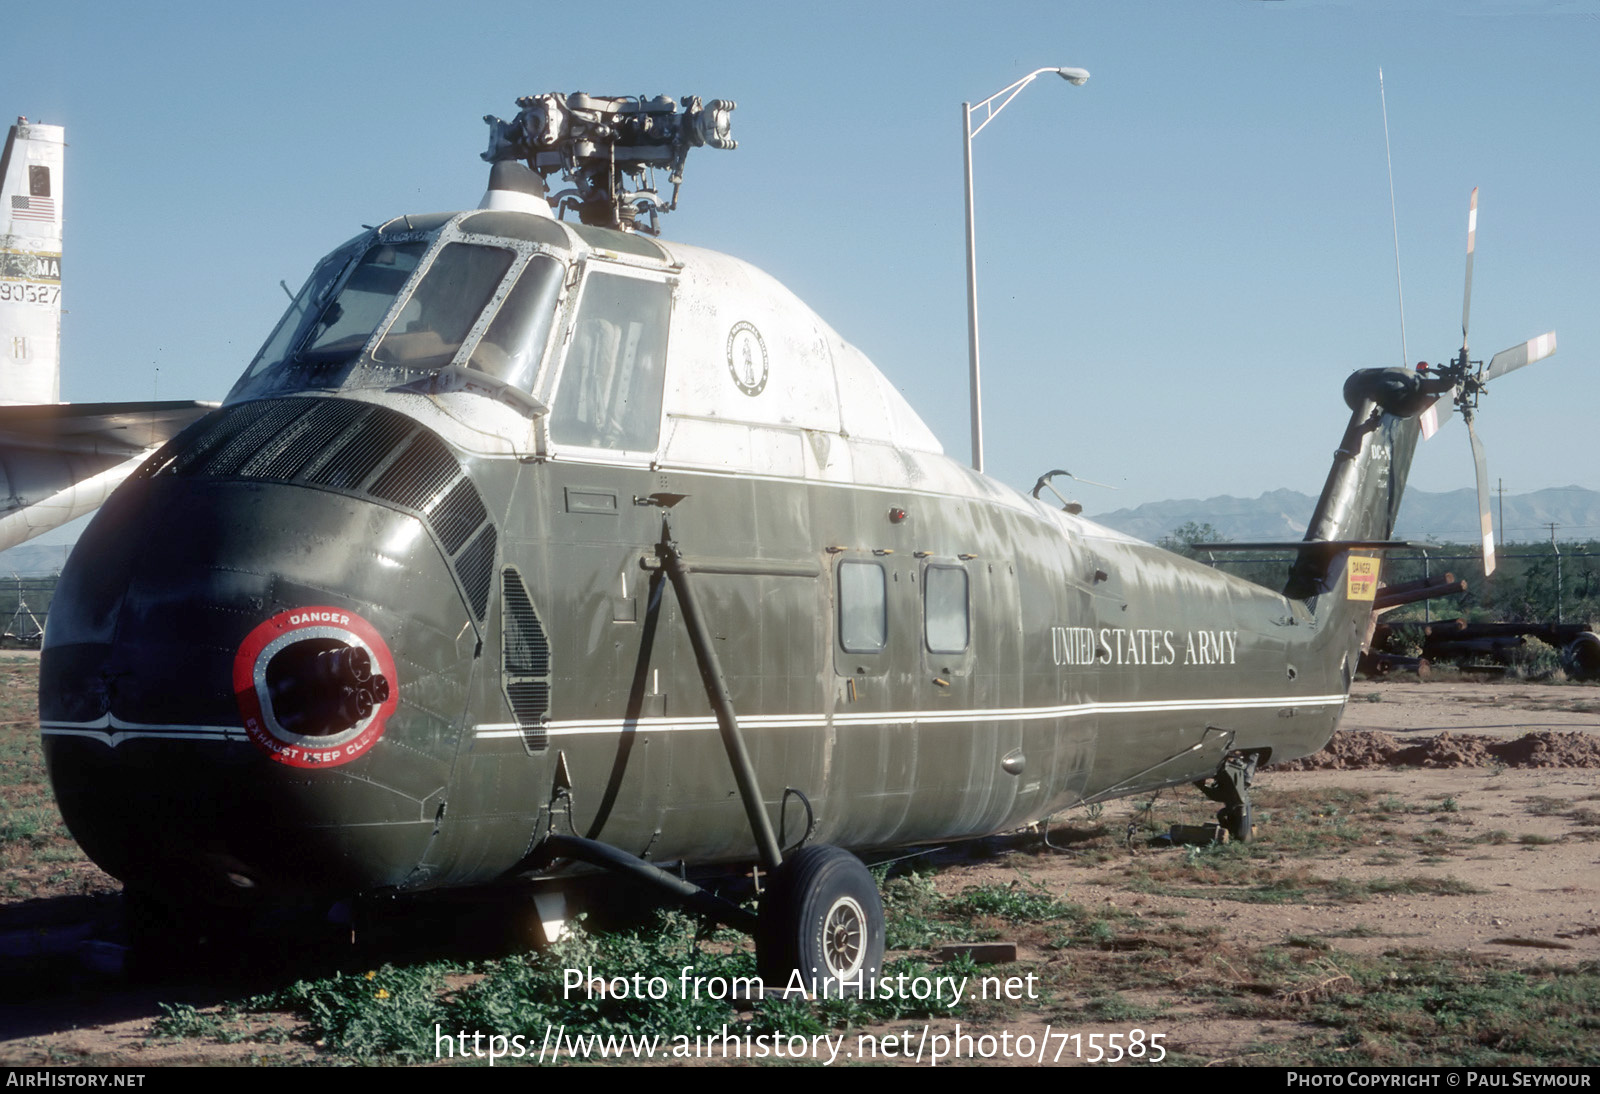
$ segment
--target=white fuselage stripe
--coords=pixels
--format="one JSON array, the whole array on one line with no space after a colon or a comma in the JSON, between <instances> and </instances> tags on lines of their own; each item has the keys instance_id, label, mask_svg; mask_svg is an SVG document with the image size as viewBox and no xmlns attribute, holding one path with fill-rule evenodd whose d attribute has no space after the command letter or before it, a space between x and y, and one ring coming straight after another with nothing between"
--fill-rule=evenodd
<instances>
[{"instance_id":1,"label":"white fuselage stripe","mask_svg":"<svg viewBox=\"0 0 1600 1094\"><path fill-rule=\"evenodd\" d=\"M1033 708L1002 708L953 711L911 711L833 714L739 716L740 727L749 730L800 728L943 725L977 722L1011 722L1074 718L1085 716L1298 707L1320 707L1344 705L1345 694L1297 697L1269 697L1112 702L1092 702ZM620 732L624 730L663 732L716 730L718 721L709 715L700 717L579 720L555 721L539 728L551 737ZM518 736L525 730L513 724L479 724L475 732L479 739Z\"/></svg>"},{"instance_id":2,"label":"white fuselage stripe","mask_svg":"<svg viewBox=\"0 0 1600 1094\"><path fill-rule=\"evenodd\" d=\"M1345 704L1345 694L1311 696L1288 696L1077 703L1044 707L975 709L954 711L911 711L743 716L739 718L740 727L751 731L806 728L865 728L877 726L929 726L984 722L1016 722L1076 718L1087 716L1334 706ZM113 747L125 740L145 738L221 741L248 739L243 727L131 723L107 715L88 722L43 722L40 729L45 736L94 737ZM520 736L526 729L541 730L551 737L619 733L626 730L657 732L703 732L718 729L715 717L708 715L688 717L618 718L555 721L541 727L522 727L512 723L484 723L472 727L475 738L488 739Z\"/></svg>"}]
</instances>

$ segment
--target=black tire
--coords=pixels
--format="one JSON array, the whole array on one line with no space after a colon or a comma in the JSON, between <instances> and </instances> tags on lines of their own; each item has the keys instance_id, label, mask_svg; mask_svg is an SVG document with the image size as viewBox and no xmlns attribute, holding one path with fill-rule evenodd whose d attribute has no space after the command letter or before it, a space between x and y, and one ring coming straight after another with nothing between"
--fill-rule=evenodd
<instances>
[{"instance_id":1,"label":"black tire","mask_svg":"<svg viewBox=\"0 0 1600 1094\"><path fill-rule=\"evenodd\" d=\"M1253 810L1251 804L1247 802L1239 805L1228 806L1218 811L1218 823L1228 832L1231 839L1240 842L1247 842L1253 837Z\"/></svg>"},{"instance_id":2,"label":"black tire","mask_svg":"<svg viewBox=\"0 0 1600 1094\"><path fill-rule=\"evenodd\" d=\"M882 966L885 947L883 904L875 881L859 859L838 847L819 845L800 849L773 872L760 902L757 938L758 963L764 984L770 991L796 986L795 973L807 991L831 996L854 994L874 981Z\"/></svg>"}]
</instances>

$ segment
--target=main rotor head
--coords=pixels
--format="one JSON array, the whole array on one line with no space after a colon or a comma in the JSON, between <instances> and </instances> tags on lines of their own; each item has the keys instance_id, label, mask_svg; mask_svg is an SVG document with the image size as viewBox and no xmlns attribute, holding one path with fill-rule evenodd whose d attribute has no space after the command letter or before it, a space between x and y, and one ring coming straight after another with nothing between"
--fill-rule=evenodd
<instances>
[{"instance_id":1,"label":"main rotor head","mask_svg":"<svg viewBox=\"0 0 1600 1094\"><path fill-rule=\"evenodd\" d=\"M737 103L719 99L704 103L696 95L681 99L682 113L669 97L605 97L576 92L570 95L549 93L518 98L519 113L509 122L491 115L483 118L490 128L489 147L481 156L490 163L520 159L543 177L559 172L572 186L549 199L560 214L573 209L584 224L659 234L658 214L676 209L684 162L690 148L705 146L731 150L738 145L731 137L731 114ZM655 169L665 169L672 186L671 200L663 201L653 181Z\"/></svg>"}]
</instances>

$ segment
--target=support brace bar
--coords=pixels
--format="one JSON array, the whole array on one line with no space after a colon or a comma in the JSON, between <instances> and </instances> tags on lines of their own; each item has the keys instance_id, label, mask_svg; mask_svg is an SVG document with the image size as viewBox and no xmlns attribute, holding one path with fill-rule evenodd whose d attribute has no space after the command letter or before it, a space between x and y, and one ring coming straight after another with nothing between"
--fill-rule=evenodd
<instances>
[{"instance_id":1,"label":"support brace bar","mask_svg":"<svg viewBox=\"0 0 1600 1094\"><path fill-rule=\"evenodd\" d=\"M683 614L704 686L716 716L720 732L752 830L763 867L770 872L782 863L782 855L762 798L754 770L745 747L723 673L689 581L689 572L671 532L670 521L663 519L663 541L657 547L657 553L672 584Z\"/></svg>"},{"instance_id":2,"label":"support brace bar","mask_svg":"<svg viewBox=\"0 0 1600 1094\"><path fill-rule=\"evenodd\" d=\"M754 914L692 883L677 877L644 860L601 842L580 837L553 834L541 844L533 857L521 865L526 869L538 869L558 858L576 859L625 875L664 891L699 914L748 933L754 933L757 919Z\"/></svg>"}]
</instances>

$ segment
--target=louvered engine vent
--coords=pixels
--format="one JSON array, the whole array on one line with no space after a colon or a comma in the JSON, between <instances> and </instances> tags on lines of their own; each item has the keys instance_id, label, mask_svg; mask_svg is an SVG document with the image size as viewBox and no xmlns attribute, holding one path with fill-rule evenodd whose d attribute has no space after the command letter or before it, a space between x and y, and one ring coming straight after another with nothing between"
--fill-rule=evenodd
<instances>
[{"instance_id":1,"label":"louvered engine vent","mask_svg":"<svg viewBox=\"0 0 1600 1094\"><path fill-rule=\"evenodd\" d=\"M519 574L513 567L502 570L503 648L502 686L506 697L521 728L525 744L530 751L543 751L547 746L546 720L548 715L551 677L549 647L544 630Z\"/></svg>"},{"instance_id":2,"label":"louvered engine vent","mask_svg":"<svg viewBox=\"0 0 1600 1094\"><path fill-rule=\"evenodd\" d=\"M343 399L301 397L263 400L222 408L192 424L143 465L136 477L151 478L168 474L188 477L266 480L292 483L357 496L406 511L426 521L448 553L467 600L479 622L485 620L498 536L475 485L440 437L403 414L386 407Z\"/></svg>"}]
</instances>

